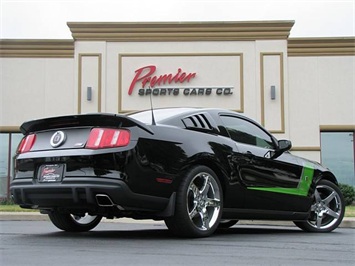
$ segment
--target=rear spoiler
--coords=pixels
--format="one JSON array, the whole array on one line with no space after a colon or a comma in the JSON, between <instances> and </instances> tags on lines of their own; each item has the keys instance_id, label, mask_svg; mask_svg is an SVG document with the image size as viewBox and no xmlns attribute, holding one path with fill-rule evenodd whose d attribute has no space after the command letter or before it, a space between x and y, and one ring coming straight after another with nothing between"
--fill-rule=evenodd
<instances>
[{"instance_id":1,"label":"rear spoiler","mask_svg":"<svg viewBox=\"0 0 355 266\"><path fill-rule=\"evenodd\" d=\"M116 128L125 127L131 127L136 126L140 128L153 135L154 133L150 127L139 121L129 117L123 115L106 113L99 113L95 114L88 114L54 117L41 119L24 122L21 126L20 129L23 134L26 135L32 132L46 130L57 129L67 127L83 127L87 126L100 127L112 127Z\"/></svg>"}]
</instances>

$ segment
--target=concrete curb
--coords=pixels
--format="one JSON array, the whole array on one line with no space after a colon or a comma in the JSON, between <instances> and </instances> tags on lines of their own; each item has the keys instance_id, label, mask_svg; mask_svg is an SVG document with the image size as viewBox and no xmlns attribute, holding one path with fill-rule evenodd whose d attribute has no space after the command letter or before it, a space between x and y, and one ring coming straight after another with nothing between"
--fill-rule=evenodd
<instances>
[{"instance_id":1,"label":"concrete curb","mask_svg":"<svg viewBox=\"0 0 355 266\"><path fill-rule=\"evenodd\" d=\"M38 212L0 212L0 221L49 221L48 215L43 215ZM294 226L292 222L288 221L276 221L242 220L237 224L244 225L262 225L283 226ZM120 218L118 219L103 219L103 222L107 222L116 223L114 222L123 223L130 223L151 224L160 224L164 223L163 221L143 220L136 220L128 218ZM355 217L345 217L341 223L340 227L345 228L355 228Z\"/></svg>"}]
</instances>

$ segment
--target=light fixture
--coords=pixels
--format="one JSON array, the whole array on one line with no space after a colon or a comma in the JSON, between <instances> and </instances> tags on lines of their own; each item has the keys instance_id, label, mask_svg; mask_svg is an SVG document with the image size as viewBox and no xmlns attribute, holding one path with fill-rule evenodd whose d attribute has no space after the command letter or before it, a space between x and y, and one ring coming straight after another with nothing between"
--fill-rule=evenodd
<instances>
[{"instance_id":1,"label":"light fixture","mask_svg":"<svg viewBox=\"0 0 355 266\"><path fill-rule=\"evenodd\" d=\"M87 101L91 101L92 99L92 87L87 87Z\"/></svg>"},{"instance_id":2,"label":"light fixture","mask_svg":"<svg viewBox=\"0 0 355 266\"><path fill-rule=\"evenodd\" d=\"M271 95L271 100L275 100L276 98L276 90L275 86L271 86L271 90L270 97Z\"/></svg>"}]
</instances>

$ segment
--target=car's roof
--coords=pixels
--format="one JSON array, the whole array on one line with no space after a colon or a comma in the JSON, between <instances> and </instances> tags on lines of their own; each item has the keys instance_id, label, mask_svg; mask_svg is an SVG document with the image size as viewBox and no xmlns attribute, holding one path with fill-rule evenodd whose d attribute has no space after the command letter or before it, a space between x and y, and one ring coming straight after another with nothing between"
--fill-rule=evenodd
<instances>
[{"instance_id":1,"label":"car's roof","mask_svg":"<svg viewBox=\"0 0 355 266\"><path fill-rule=\"evenodd\" d=\"M168 108L161 108L155 109L153 110L155 122L158 123L164 123L165 120L169 120L178 117L187 116L191 114L203 112L216 112L233 113L237 113L226 109L212 108L204 108L182 107L170 107ZM127 115L142 122L147 124L151 124L152 120L152 110L148 109L150 110L144 110L129 114Z\"/></svg>"}]
</instances>

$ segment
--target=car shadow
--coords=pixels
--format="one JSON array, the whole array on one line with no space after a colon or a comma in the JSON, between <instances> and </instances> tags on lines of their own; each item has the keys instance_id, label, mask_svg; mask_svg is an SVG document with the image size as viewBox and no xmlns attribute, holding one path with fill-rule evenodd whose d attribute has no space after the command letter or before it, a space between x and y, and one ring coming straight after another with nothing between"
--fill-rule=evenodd
<instances>
[{"instance_id":1,"label":"car shadow","mask_svg":"<svg viewBox=\"0 0 355 266\"><path fill-rule=\"evenodd\" d=\"M83 238L104 239L133 239L131 240L140 239L138 240L145 239L170 239L177 238L170 234L170 232L166 229L142 229L140 230L95 230L88 232L75 233L67 232L54 232L46 235L46 236L58 238Z\"/></svg>"},{"instance_id":2,"label":"car shadow","mask_svg":"<svg viewBox=\"0 0 355 266\"><path fill-rule=\"evenodd\" d=\"M83 232L77 233L58 231L45 234L41 234L42 237L65 238L74 238L78 239L83 238L88 239L123 239L140 240L144 239L149 240L164 240L192 239L190 238L185 238L177 237L171 234L167 228L162 226L161 228L153 229L132 229L126 230L118 229L120 230L106 229L95 229L91 231L87 232ZM209 237L204 239L214 238L218 238L219 236L258 235L270 235L291 234L306 233L296 228L284 227L271 227L265 226L261 227L249 226L244 226L240 227L236 226L228 229L218 229L214 234Z\"/></svg>"},{"instance_id":3,"label":"car shadow","mask_svg":"<svg viewBox=\"0 0 355 266\"><path fill-rule=\"evenodd\" d=\"M280 226L236 226L231 228L225 229L217 229L215 233L215 234L226 235L252 235L271 234L290 234L301 233L305 233L305 232L297 228Z\"/></svg>"}]
</instances>

